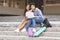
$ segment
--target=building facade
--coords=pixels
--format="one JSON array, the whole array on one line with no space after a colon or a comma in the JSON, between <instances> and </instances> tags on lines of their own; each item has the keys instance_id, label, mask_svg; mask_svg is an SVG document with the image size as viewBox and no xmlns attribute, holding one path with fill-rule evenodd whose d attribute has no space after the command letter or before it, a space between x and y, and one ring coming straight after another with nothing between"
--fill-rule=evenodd
<instances>
[{"instance_id":1,"label":"building facade","mask_svg":"<svg viewBox=\"0 0 60 40\"><path fill-rule=\"evenodd\" d=\"M0 6L12 7L19 8L24 8L25 6L25 0L0 0Z\"/></svg>"},{"instance_id":2,"label":"building facade","mask_svg":"<svg viewBox=\"0 0 60 40\"><path fill-rule=\"evenodd\" d=\"M60 8L60 0L0 0L0 6L9 7L17 8L22 9L24 9L26 5L27 4L33 2L35 2L37 7L39 7L43 12L43 14L54 14L52 15L57 14L57 15L60 14L60 10L59 12Z\"/></svg>"}]
</instances>

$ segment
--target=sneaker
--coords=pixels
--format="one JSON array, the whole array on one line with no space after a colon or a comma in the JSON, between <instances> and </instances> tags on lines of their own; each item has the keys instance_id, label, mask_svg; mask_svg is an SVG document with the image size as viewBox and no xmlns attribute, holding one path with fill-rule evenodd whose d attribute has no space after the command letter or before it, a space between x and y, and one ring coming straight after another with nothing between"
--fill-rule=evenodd
<instances>
[{"instance_id":1,"label":"sneaker","mask_svg":"<svg viewBox=\"0 0 60 40\"><path fill-rule=\"evenodd\" d=\"M45 24L41 23L41 27L45 26L43 25Z\"/></svg>"},{"instance_id":2,"label":"sneaker","mask_svg":"<svg viewBox=\"0 0 60 40\"><path fill-rule=\"evenodd\" d=\"M26 29L24 28L20 31L22 32L26 32Z\"/></svg>"},{"instance_id":3,"label":"sneaker","mask_svg":"<svg viewBox=\"0 0 60 40\"><path fill-rule=\"evenodd\" d=\"M33 32L36 32L36 30L37 29L33 28Z\"/></svg>"},{"instance_id":4,"label":"sneaker","mask_svg":"<svg viewBox=\"0 0 60 40\"><path fill-rule=\"evenodd\" d=\"M16 29L15 32L19 32L19 29Z\"/></svg>"}]
</instances>

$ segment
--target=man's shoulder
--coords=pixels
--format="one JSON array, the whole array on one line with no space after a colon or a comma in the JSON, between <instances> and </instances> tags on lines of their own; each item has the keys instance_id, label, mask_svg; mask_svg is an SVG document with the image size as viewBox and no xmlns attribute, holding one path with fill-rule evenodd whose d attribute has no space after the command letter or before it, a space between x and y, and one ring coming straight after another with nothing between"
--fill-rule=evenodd
<instances>
[{"instance_id":1,"label":"man's shoulder","mask_svg":"<svg viewBox=\"0 0 60 40\"><path fill-rule=\"evenodd\" d=\"M37 12L39 9L41 11L39 8L36 8Z\"/></svg>"}]
</instances>

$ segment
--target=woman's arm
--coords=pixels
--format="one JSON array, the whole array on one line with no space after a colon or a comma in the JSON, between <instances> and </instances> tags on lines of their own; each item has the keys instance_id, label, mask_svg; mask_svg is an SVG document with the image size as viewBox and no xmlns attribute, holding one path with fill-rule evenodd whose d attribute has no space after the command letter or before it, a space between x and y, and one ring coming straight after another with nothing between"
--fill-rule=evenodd
<instances>
[{"instance_id":1,"label":"woman's arm","mask_svg":"<svg viewBox=\"0 0 60 40\"><path fill-rule=\"evenodd\" d=\"M26 17L27 19L36 17L34 16L33 12L29 11L27 12L26 13Z\"/></svg>"}]
</instances>

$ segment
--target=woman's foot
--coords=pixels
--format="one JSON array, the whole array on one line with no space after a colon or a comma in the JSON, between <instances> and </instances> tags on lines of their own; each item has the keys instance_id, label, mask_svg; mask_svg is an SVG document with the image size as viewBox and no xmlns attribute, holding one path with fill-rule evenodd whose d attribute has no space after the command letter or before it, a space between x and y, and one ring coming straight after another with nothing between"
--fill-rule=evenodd
<instances>
[{"instance_id":1,"label":"woman's foot","mask_svg":"<svg viewBox=\"0 0 60 40\"><path fill-rule=\"evenodd\" d=\"M16 28L15 32L19 32L21 30L17 29Z\"/></svg>"},{"instance_id":2,"label":"woman's foot","mask_svg":"<svg viewBox=\"0 0 60 40\"><path fill-rule=\"evenodd\" d=\"M24 27L22 30L16 29L15 32L20 32L18 31L25 32L26 32L26 29Z\"/></svg>"},{"instance_id":3,"label":"woman's foot","mask_svg":"<svg viewBox=\"0 0 60 40\"><path fill-rule=\"evenodd\" d=\"M36 30L37 29L33 28L33 32L36 32Z\"/></svg>"},{"instance_id":4,"label":"woman's foot","mask_svg":"<svg viewBox=\"0 0 60 40\"><path fill-rule=\"evenodd\" d=\"M26 29L24 28L20 31L22 32L26 32Z\"/></svg>"}]
</instances>

